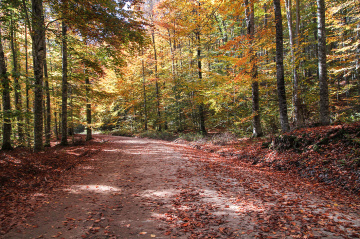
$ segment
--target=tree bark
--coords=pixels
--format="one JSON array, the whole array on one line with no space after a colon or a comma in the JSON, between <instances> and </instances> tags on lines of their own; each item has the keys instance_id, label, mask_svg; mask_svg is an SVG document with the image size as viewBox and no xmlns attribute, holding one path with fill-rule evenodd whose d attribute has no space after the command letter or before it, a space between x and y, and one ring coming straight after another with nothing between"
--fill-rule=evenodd
<instances>
[{"instance_id":1,"label":"tree bark","mask_svg":"<svg viewBox=\"0 0 360 239\"><path fill-rule=\"evenodd\" d=\"M33 63L35 80L34 85L34 91L35 95L34 104L34 150L39 151L43 150L44 145L43 144L43 66L45 51L45 45L44 47L45 39L44 17L43 14L43 4L42 0L32 0L32 24L33 52Z\"/></svg>"},{"instance_id":2,"label":"tree bark","mask_svg":"<svg viewBox=\"0 0 360 239\"><path fill-rule=\"evenodd\" d=\"M0 26L0 74L2 85L2 99L3 113L4 111L3 118L3 135L2 150L9 150L13 149L11 145L11 128L12 130L11 121L11 109L10 88L10 81L8 77L5 59L2 42L1 25Z\"/></svg>"},{"instance_id":3,"label":"tree bark","mask_svg":"<svg viewBox=\"0 0 360 239\"><path fill-rule=\"evenodd\" d=\"M142 61L142 68L143 86L143 97L144 115L144 130L146 131L148 130L148 126L147 109L147 99L146 90L145 67L145 62L143 58ZM144 51L142 48L142 57L144 57Z\"/></svg>"},{"instance_id":4,"label":"tree bark","mask_svg":"<svg viewBox=\"0 0 360 239\"><path fill-rule=\"evenodd\" d=\"M296 127L302 127L303 123L301 119L300 110L300 103L299 92L298 88L299 82L297 58L298 43L299 23L299 0L296 0L296 27L295 34L293 33L292 14L291 9L292 3L291 5L291 0L285 0L286 9L287 15L286 13L289 32L289 38L291 57L291 64L293 75L293 94L294 116L294 120ZM295 37L296 39L297 43L295 46L294 39Z\"/></svg>"},{"instance_id":5,"label":"tree bark","mask_svg":"<svg viewBox=\"0 0 360 239\"><path fill-rule=\"evenodd\" d=\"M276 29L276 64L277 82L277 86L278 98L280 117L280 121L282 132L286 132L289 131L289 127L287 110L286 93L284 75L283 52L283 30L281 10L280 0L274 0L275 23Z\"/></svg>"},{"instance_id":6,"label":"tree bark","mask_svg":"<svg viewBox=\"0 0 360 239\"><path fill-rule=\"evenodd\" d=\"M253 0L247 1L249 0L245 0L245 14L247 29L247 34L249 38L250 50L249 48L250 60L250 72L252 83L252 107L253 121L252 119L253 127L253 137L262 137L263 133L261 125L260 109L259 104L259 84L257 78L257 74L258 76L256 61L257 61L256 57L256 53L252 47L254 40L255 28L254 5Z\"/></svg>"},{"instance_id":7,"label":"tree bark","mask_svg":"<svg viewBox=\"0 0 360 239\"><path fill-rule=\"evenodd\" d=\"M15 20L11 20L11 27L10 32L11 30L10 39L11 47L13 62L13 69L12 73L14 81L14 91L16 115L17 123L17 130L18 138L20 146L24 145L23 125L22 108L21 91L21 87L19 82L20 72L20 65L18 59L18 50L16 40L16 27L14 21Z\"/></svg>"},{"instance_id":8,"label":"tree bark","mask_svg":"<svg viewBox=\"0 0 360 239\"><path fill-rule=\"evenodd\" d=\"M54 118L55 128L54 126L56 140L59 140L59 134L58 125L57 112L55 108L54 114Z\"/></svg>"},{"instance_id":9,"label":"tree bark","mask_svg":"<svg viewBox=\"0 0 360 239\"><path fill-rule=\"evenodd\" d=\"M197 45L197 57L198 73L199 83L201 84L203 76L202 75L202 70L201 51L201 42L200 31L199 29L196 33ZM205 119L204 104L201 98L201 100L198 106L199 114L199 130L201 134L206 135L207 133L205 125Z\"/></svg>"},{"instance_id":10,"label":"tree bark","mask_svg":"<svg viewBox=\"0 0 360 239\"><path fill-rule=\"evenodd\" d=\"M61 139L61 143L62 145L66 145L68 144L67 137L68 130L67 123L67 110L68 88L68 80L67 82L68 74L68 62L67 41L67 28L66 24L62 21L62 93L61 122L61 130L62 134Z\"/></svg>"},{"instance_id":11,"label":"tree bark","mask_svg":"<svg viewBox=\"0 0 360 239\"><path fill-rule=\"evenodd\" d=\"M155 81L156 95L157 113L157 117L156 122L157 126L157 130L160 131L162 130L161 121L160 101L160 92L158 80L158 71L157 52L155 40L155 30L153 29L152 33L152 37L154 54L155 66L154 65L155 75Z\"/></svg>"},{"instance_id":12,"label":"tree bark","mask_svg":"<svg viewBox=\"0 0 360 239\"><path fill-rule=\"evenodd\" d=\"M356 74L356 79L358 79L357 83L358 85L358 94L360 97L360 43L357 48L357 53ZM360 42L360 33L358 30L357 33L357 38ZM360 29L360 22L357 26L358 29ZM360 102L360 98L359 96L359 100Z\"/></svg>"},{"instance_id":13,"label":"tree bark","mask_svg":"<svg viewBox=\"0 0 360 239\"><path fill-rule=\"evenodd\" d=\"M300 67L299 57L300 49L300 0L296 0L296 20L295 25L296 23L294 36L295 38L295 69L297 72L297 81L294 80L294 89L296 89L297 95L297 100L294 96L298 112L298 127L303 127L305 124L305 120L303 112L303 107L301 103L301 95L299 87L300 87L300 73L299 75Z\"/></svg>"},{"instance_id":14,"label":"tree bark","mask_svg":"<svg viewBox=\"0 0 360 239\"><path fill-rule=\"evenodd\" d=\"M51 107L50 96L49 81L47 64L46 57L46 50L45 50L44 66L44 70L45 90L46 97L45 118L45 147L50 147L51 133ZM45 49L46 49L46 43L44 43L45 45Z\"/></svg>"},{"instance_id":15,"label":"tree bark","mask_svg":"<svg viewBox=\"0 0 360 239\"><path fill-rule=\"evenodd\" d=\"M320 117L320 123L323 125L329 125L330 123L329 97L328 86L327 72L326 57L326 42L325 19L325 0L317 0L317 10L318 42L318 63L319 85L319 91L320 99L319 103Z\"/></svg>"},{"instance_id":16,"label":"tree bark","mask_svg":"<svg viewBox=\"0 0 360 239\"><path fill-rule=\"evenodd\" d=\"M26 130L27 141L27 145L30 149L31 145L30 128L30 100L29 93L30 87L28 67L28 49L27 26L25 23L25 61L26 87L25 93L26 101L26 114L25 118Z\"/></svg>"},{"instance_id":17,"label":"tree bark","mask_svg":"<svg viewBox=\"0 0 360 239\"><path fill-rule=\"evenodd\" d=\"M17 124L17 133L20 146L24 146L24 139L23 126L22 119L23 121L22 112L21 89L20 82L19 84L20 72L20 65L18 59L18 50L16 40L16 27L13 19L11 19L10 26L10 40L11 50L13 61L13 65L12 74L14 81L14 91L16 116Z\"/></svg>"},{"instance_id":18,"label":"tree bark","mask_svg":"<svg viewBox=\"0 0 360 239\"><path fill-rule=\"evenodd\" d=\"M178 92L178 83L176 70L175 57L176 46L175 39L175 27L176 25L174 20L174 28L173 32L174 34L174 38L173 43L171 38L172 38L170 29L168 29L169 40L169 44L171 55L172 67L171 69L174 86L174 94L175 102L176 114L177 116L175 118L177 127L177 131L182 131L181 120L181 116L179 102L179 97L180 99Z\"/></svg>"},{"instance_id":19,"label":"tree bark","mask_svg":"<svg viewBox=\"0 0 360 239\"><path fill-rule=\"evenodd\" d=\"M73 87L71 86L68 92L69 92L69 96L70 100L69 105L69 113L70 123L68 131L69 131L69 135L71 136L72 141L71 141L73 145L75 143L74 130L74 120L73 115L74 117L73 110Z\"/></svg>"},{"instance_id":20,"label":"tree bark","mask_svg":"<svg viewBox=\"0 0 360 239\"><path fill-rule=\"evenodd\" d=\"M86 141L88 141L92 139L92 129L91 125L92 121L91 107L90 94L90 81L88 76L87 75L85 79L86 89L86 118L87 122L86 133Z\"/></svg>"}]
</instances>

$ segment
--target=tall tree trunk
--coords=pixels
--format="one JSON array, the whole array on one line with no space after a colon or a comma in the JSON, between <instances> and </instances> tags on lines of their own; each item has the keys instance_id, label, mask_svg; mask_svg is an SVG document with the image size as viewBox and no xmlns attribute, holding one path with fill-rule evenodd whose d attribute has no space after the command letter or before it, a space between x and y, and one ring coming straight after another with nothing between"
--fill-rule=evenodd
<instances>
[{"instance_id":1,"label":"tall tree trunk","mask_svg":"<svg viewBox=\"0 0 360 239\"><path fill-rule=\"evenodd\" d=\"M295 124L297 127L301 127L303 125L300 114L300 103L298 86L299 82L298 70L297 57L296 58L298 48L298 44L295 45L294 41L294 37L296 38L297 44L298 42L299 22L299 0L296 0L296 29L295 33L296 32L295 36L294 35L293 31L292 16L291 8L292 4L291 0L285 0L286 9L287 15L286 13L289 32L289 37L291 57L291 65L293 73L293 94L294 116L294 120Z\"/></svg>"},{"instance_id":2,"label":"tall tree trunk","mask_svg":"<svg viewBox=\"0 0 360 239\"><path fill-rule=\"evenodd\" d=\"M180 100L181 96L180 91L179 93L177 89L176 91L178 92L177 97L177 106L179 118L179 131L183 131L185 128L184 124L183 123L183 111L180 107ZM179 54L179 64L177 60L176 59L176 64L177 68L183 69L182 49L182 45L180 44L178 44ZM180 86L180 79L178 76L177 81L177 85ZM176 88L179 89L179 87Z\"/></svg>"},{"instance_id":3,"label":"tall tree trunk","mask_svg":"<svg viewBox=\"0 0 360 239\"><path fill-rule=\"evenodd\" d=\"M86 136L86 141L88 141L92 139L92 129L91 125L92 121L91 109L90 92L90 81L88 76L87 75L85 79L86 89L86 116L87 124L86 131L87 135Z\"/></svg>"},{"instance_id":4,"label":"tall tree trunk","mask_svg":"<svg viewBox=\"0 0 360 239\"><path fill-rule=\"evenodd\" d=\"M44 72L45 90L46 99L45 115L45 147L50 147L51 135L51 107L50 96L49 81L47 63L46 56L46 52L45 50L44 68ZM46 48L46 44L45 42L45 46Z\"/></svg>"},{"instance_id":5,"label":"tall tree trunk","mask_svg":"<svg viewBox=\"0 0 360 239\"><path fill-rule=\"evenodd\" d=\"M203 77L202 72L202 68L201 49L201 21L200 23L201 11L200 13L201 4L199 0L198 2L198 6L199 10L196 12L198 16L197 23L197 28L195 34L197 42L197 60L198 70L199 86L200 84L201 86ZM203 96L201 93L200 98L200 102L198 106L199 114L199 130L202 135L206 135L207 133L205 125L205 108L203 100Z\"/></svg>"},{"instance_id":6,"label":"tall tree trunk","mask_svg":"<svg viewBox=\"0 0 360 239\"><path fill-rule=\"evenodd\" d=\"M62 113L61 120L61 133L62 131L61 143L62 145L66 145L68 144L67 137L67 133L68 129L67 124L67 110L68 88L68 62L67 41L67 28L66 24L62 21L62 100L61 115Z\"/></svg>"},{"instance_id":7,"label":"tall tree trunk","mask_svg":"<svg viewBox=\"0 0 360 239\"><path fill-rule=\"evenodd\" d=\"M73 115L74 117L73 108L73 95L72 88L74 87L70 87L69 92L69 99L70 97L69 108L70 120L69 135L71 135L72 143L73 144L75 143L74 132L74 120Z\"/></svg>"},{"instance_id":8,"label":"tall tree trunk","mask_svg":"<svg viewBox=\"0 0 360 239\"><path fill-rule=\"evenodd\" d=\"M43 14L43 4L42 0L32 0L32 24L33 52L33 63L35 80L34 85L35 98L34 101L34 150L39 151L43 150L43 66L45 51L45 45L44 47L45 39L44 17Z\"/></svg>"},{"instance_id":9,"label":"tall tree trunk","mask_svg":"<svg viewBox=\"0 0 360 239\"><path fill-rule=\"evenodd\" d=\"M23 125L22 120L23 122L22 111L21 89L21 87L19 82L20 72L20 67L18 59L18 52L16 40L16 27L14 21L15 20L11 20L11 27L10 31L11 31L10 37L11 47L13 62L13 69L12 73L14 81L14 88L15 104L17 124L17 130L18 138L20 146L23 146L24 144Z\"/></svg>"},{"instance_id":10,"label":"tall tree trunk","mask_svg":"<svg viewBox=\"0 0 360 239\"><path fill-rule=\"evenodd\" d=\"M175 105L177 113L175 118L176 120L177 127L177 131L181 131L181 125L180 112L179 101L178 86L177 75L175 71L176 66L175 65L175 52L176 48L175 37L175 21L174 24L174 42L172 42L171 32L169 28L168 30L169 40L169 44L171 55L172 66L171 71L172 76L174 85L174 89Z\"/></svg>"},{"instance_id":11,"label":"tall tree trunk","mask_svg":"<svg viewBox=\"0 0 360 239\"><path fill-rule=\"evenodd\" d=\"M276 29L276 62L277 82L277 86L278 98L280 117L280 122L282 131L285 132L289 131L289 127L287 109L286 95L284 75L283 52L283 30L281 10L280 0L274 0L275 23Z\"/></svg>"},{"instance_id":12,"label":"tall tree trunk","mask_svg":"<svg viewBox=\"0 0 360 239\"><path fill-rule=\"evenodd\" d=\"M45 145L46 147L50 147L51 133L51 108L50 93L50 89L48 73L47 64L45 59L44 63L45 81L45 86L46 102L45 121L46 121L45 128Z\"/></svg>"},{"instance_id":13,"label":"tall tree trunk","mask_svg":"<svg viewBox=\"0 0 360 239\"><path fill-rule=\"evenodd\" d=\"M297 80L296 82L294 77L294 89L297 93L296 97L294 96L298 112L298 127L303 127L305 124L305 120L303 112L303 107L301 103L301 95L299 87L300 87L300 73L299 75L300 67L299 57L300 49L300 0L296 0L296 18L295 25L296 23L294 36L295 38L295 68L297 75Z\"/></svg>"},{"instance_id":14,"label":"tall tree trunk","mask_svg":"<svg viewBox=\"0 0 360 239\"><path fill-rule=\"evenodd\" d=\"M56 140L59 140L59 136L58 123L57 112L55 108L54 114L54 118L55 128L54 126Z\"/></svg>"},{"instance_id":15,"label":"tall tree trunk","mask_svg":"<svg viewBox=\"0 0 360 239\"><path fill-rule=\"evenodd\" d=\"M360 96L360 43L357 48L357 56L356 71L356 75L355 75L358 80L357 85L358 83L358 95ZM357 31L357 38L360 42L360 31ZM358 29L360 29L360 22L357 26ZM360 101L360 97L358 98Z\"/></svg>"},{"instance_id":16,"label":"tall tree trunk","mask_svg":"<svg viewBox=\"0 0 360 239\"><path fill-rule=\"evenodd\" d=\"M197 50L197 56L198 70L198 74L199 82L201 85L202 81L202 70L201 51L201 42L200 31L199 29L196 33L197 45L198 43ZM207 133L205 125L205 115L204 104L201 98L199 105L198 104L199 116L199 130L201 134L206 135Z\"/></svg>"},{"instance_id":17,"label":"tall tree trunk","mask_svg":"<svg viewBox=\"0 0 360 239\"><path fill-rule=\"evenodd\" d=\"M319 89L320 99L319 103L320 107L320 122L322 125L326 125L330 124L329 96L328 87L327 71L326 58L326 42L325 19L325 0L317 0L317 4L318 38L318 62L319 84Z\"/></svg>"},{"instance_id":18,"label":"tall tree trunk","mask_svg":"<svg viewBox=\"0 0 360 239\"><path fill-rule=\"evenodd\" d=\"M7 70L5 60L5 56L4 54L2 42L1 25L0 26L0 74L2 85L2 99L3 113L4 111L3 118L3 135L2 150L10 150L12 149L11 142L11 109L10 88L10 81L7 74Z\"/></svg>"},{"instance_id":19,"label":"tall tree trunk","mask_svg":"<svg viewBox=\"0 0 360 239\"><path fill-rule=\"evenodd\" d=\"M154 66L155 74L155 81L156 95L157 113L157 117L156 122L157 126L157 130L160 131L162 130L161 121L160 101L160 92L158 80L158 67L157 56L157 52L155 38L155 31L153 28L152 34L153 48L154 52L155 68Z\"/></svg>"},{"instance_id":20,"label":"tall tree trunk","mask_svg":"<svg viewBox=\"0 0 360 239\"><path fill-rule=\"evenodd\" d=\"M31 145L30 128L30 100L29 93L30 87L29 76L28 67L29 69L28 62L28 45L27 30L27 26L25 23L25 65L26 83L26 88L25 92L26 102L26 114L25 121L26 127L27 145L30 149Z\"/></svg>"},{"instance_id":21,"label":"tall tree trunk","mask_svg":"<svg viewBox=\"0 0 360 239\"><path fill-rule=\"evenodd\" d=\"M261 124L260 112L259 107L259 85L258 81L257 76L258 75L256 62L257 62L256 56L256 52L254 50L252 46L254 39L255 30L254 11L254 5L253 0L250 0L250 5L248 0L245 0L245 7L246 5L245 15L247 27L247 34L250 40L249 41L250 47L249 51L250 57L250 73L252 81L252 103L253 125L253 137L261 137L263 134Z\"/></svg>"},{"instance_id":22,"label":"tall tree trunk","mask_svg":"<svg viewBox=\"0 0 360 239\"><path fill-rule=\"evenodd\" d=\"M144 115L144 130L146 131L148 130L148 126L147 109L147 97L146 90L145 67L145 62L143 58L142 61L142 68L143 86L143 97ZM144 51L142 48L142 57L144 57Z\"/></svg>"}]
</instances>

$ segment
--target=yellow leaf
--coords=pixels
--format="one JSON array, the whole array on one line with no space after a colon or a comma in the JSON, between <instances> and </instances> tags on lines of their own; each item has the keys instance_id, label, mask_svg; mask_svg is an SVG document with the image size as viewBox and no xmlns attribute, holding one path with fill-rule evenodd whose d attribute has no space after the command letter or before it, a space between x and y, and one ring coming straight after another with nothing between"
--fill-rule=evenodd
<instances>
[{"instance_id":1,"label":"yellow leaf","mask_svg":"<svg viewBox=\"0 0 360 239\"><path fill-rule=\"evenodd\" d=\"M147 232L141 232L138 234L143 235L147 234Z\"/></svg>"}]
</instances>

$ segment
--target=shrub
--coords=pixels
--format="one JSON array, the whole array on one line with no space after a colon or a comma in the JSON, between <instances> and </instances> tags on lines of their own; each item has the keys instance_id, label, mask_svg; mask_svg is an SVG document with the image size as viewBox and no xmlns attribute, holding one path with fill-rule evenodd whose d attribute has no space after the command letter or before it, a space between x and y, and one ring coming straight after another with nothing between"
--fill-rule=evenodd
<instances>
[{"instance_id":1,"label":"shrub","mask_svg":"<svg viewBox=\"0 0 360 239\"><path fill-rule=\"evenodd\" d=\"M124 136L131 137L135 135L130 131L132 130L126 129L115 129L111 131L110 130L110 134L114 136Z\"/></svg>"},{"instance_id":2,"label":"shrub","mask_svg":"<svg viewBox=\"0 0 360 239\"><path fill-rule=\"evenodd\" d=\"M187 141L202 141L204 140L206 136L202 135L201 133L195 132L190 132L188 133L183 133L179 135L179 138Z\"/></svg>"},{"instance_id":3,"label":"shrub","mask_svg":"<svg viewBox=\"0 0 360 239\"><path fill-rule=\"evenodd\" d=\"M211 143L215 145L225 145L236 140L237 138L235 134L228 132L224 132L226 133L215 134L210 140Z\"/></svg>"},{"instance_id":4,"label":"shrub","mask_svg":"<svg viewBox=\"0 0 360 239\"><path fill-rule=\"evenodd\" d=\"M176 137L173 133L166 131L160 131L162 132L154 131L146 131L139 134L139 137L143 138L147 138L163 140L171 141L175 139Z\"/></svg>"}]
</instances>

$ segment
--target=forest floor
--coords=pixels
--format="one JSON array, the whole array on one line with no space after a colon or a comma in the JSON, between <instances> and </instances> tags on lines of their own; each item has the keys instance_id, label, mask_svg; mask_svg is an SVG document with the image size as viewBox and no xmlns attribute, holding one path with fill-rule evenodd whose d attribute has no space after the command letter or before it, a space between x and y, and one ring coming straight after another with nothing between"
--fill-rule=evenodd
<instances>
[{"instance_id":1,"label":"forest floor","mask_svg":"<svg viewBox=\"0 0 360 239\"><path fill-rule=\"evenodd\" d=\"M315 156L325 154L317 147L326 147L321 143L325 136L316 139L316 146L308 140L301 143L310 149L297 155L305 153L309 156L298 159L301 164L285 163L279 159L288 155L292 161L299 145L292 146L294 138L273 142L273 147L278 147L279 152L269 148L268 142L254 142L250 139L243 139L235 145L217 146L197 143L160 141L147 139L97 135L91 142L77 141L77 145L65 147L57 145L35 154L20 148L10 152L0 152L0 232L0 238L267 238L360 238L360 198L356 189L345 184L337 185L331 177L327 176L328 184L318 182L319 177L311 176L318 173L316 163L307 171L303 170L305 164ZM328 145L332 143L340 144L338 135L329 129L332 133L325 133ZM303 139L311 133L299 133ZM343 130L342 134L349 135L351 130ZM334 164L327 162L332 168L336 168ZM299 173L294 173L294 169L301 169Z\"/></svg>"}]
</instances>

